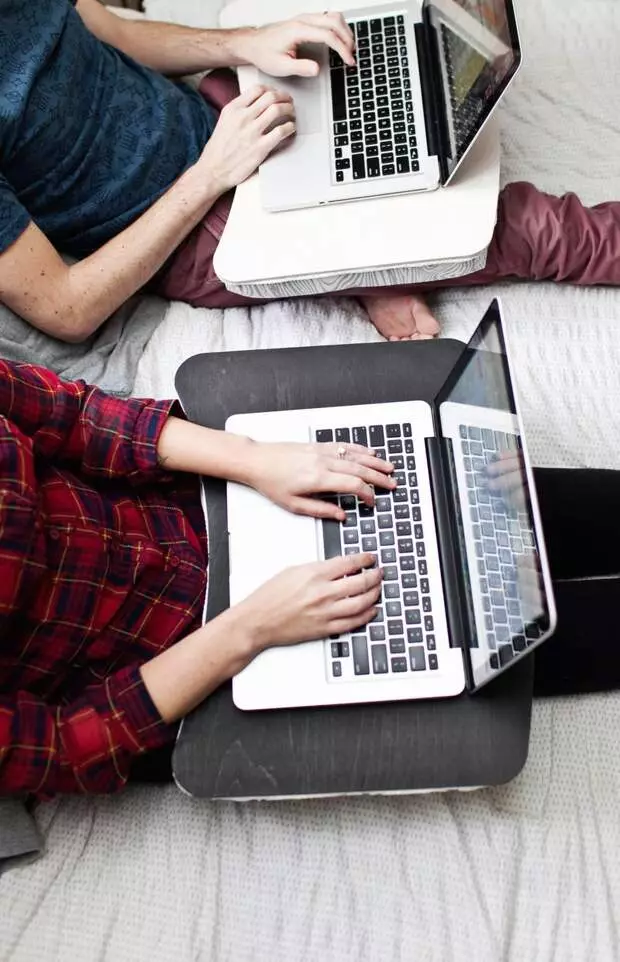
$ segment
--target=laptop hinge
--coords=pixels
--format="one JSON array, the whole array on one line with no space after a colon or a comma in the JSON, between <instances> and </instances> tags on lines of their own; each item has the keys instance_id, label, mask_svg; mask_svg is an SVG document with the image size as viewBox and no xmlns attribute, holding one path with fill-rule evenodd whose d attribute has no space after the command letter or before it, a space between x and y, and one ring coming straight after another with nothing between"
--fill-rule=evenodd
<instances>
[{"instance_id":1,"label":"laptop hinge","mask_svg":"<svg viewBox=\"0 0 620 962\"><path fill-rule=\"evenodd\" d=\"M468 601L463 580L464 575L459 562L459 534L454 507L449 494L450 488L448 476L451 453L451 441L440 437L426 438L426 446L434 507L445 603L451 647L462 648L464 664L468 687L471 687L471 678L469 654L470 633L468 611Z\"/></svg>"},{"instance_id":2,"label":"laptop hinge","mask_svg":"<svg viewBox=\"0 0 620 962\"><path fill-rule=\"evenodd\" d=\"M425 3L423 13L424 21L416 23L414 27L421 85L426 135L429 155L437 157L439 162L440 178L442 185L448 176L447 159L447 147L448 141L446 123L446 107L440 79L439 58L436 32L430 21L429 7Z\"/></svg>"}]
</instances>

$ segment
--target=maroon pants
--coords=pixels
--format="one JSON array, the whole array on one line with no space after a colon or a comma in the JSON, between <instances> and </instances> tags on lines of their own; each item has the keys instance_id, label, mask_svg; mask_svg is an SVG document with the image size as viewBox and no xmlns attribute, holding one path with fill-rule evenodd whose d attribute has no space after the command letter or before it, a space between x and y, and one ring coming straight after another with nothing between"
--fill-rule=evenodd
<instances>
[{"instance_id":1,"label":"maroon pants","mask_svg":"<svg viewBox=\"0 0 620 962\"><path fill-rule=\"evenodd\" d=\"M562 281L580 285L620 285L620 202L608 202L587 209L573 193L557 197L539 191L529 183L513 183L504 188L499 197L497 222L484 268L476 273L448 280L420 285L416 289L485 284L505 278ZM231 191L219 199L203 220L188 236L166 263L152 284L156 292L167 298L185 301L195 306L212 307L245 306L262 302L227 291L213 270L213 257L226 223L233 196ZM231 71L217 70L203 80L200 89L203 96L219 110L238 94L237 79ZM377 294L381 288L344 290L343 295ZM385 289L391 293L402 292L412 288L392 287Z\"/></svg>"}]
</instances>

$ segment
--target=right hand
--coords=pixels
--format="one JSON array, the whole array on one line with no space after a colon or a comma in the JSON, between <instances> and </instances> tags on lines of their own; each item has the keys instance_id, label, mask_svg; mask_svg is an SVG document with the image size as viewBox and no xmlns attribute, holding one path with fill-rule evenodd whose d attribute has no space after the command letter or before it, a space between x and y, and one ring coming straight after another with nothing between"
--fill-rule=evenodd
<instances>
[{"instance_id":1,"label":"right hand","mask_svg":"<svg viewBox=\"0 0 620 962\"><path fill-rule=\"evenodd\" d=\"M376 613L376 605L381 593L382 573L380 568L370 568L377 561L374 555L366 553L339 557L328 560L288 568L268 581L237 606L240 614L242 609L244 623L250 626L258 651L271 646L291 644L349 632L369 622Z\"/></svg>"},{"instance_id":2,"label":"right hand","mask_svg":"<svg viewBox=\"0 0 620 962\"><path fill-rule=\"evenodd\" d=\"M215 128L203 151L199 163L204 167L219 193L224 193L247 179L272 152L292 136L295 131L295 112L292 98L287 94L262 85L256 85L246 91L223 107Z\"/></svg>"}]
</instances>

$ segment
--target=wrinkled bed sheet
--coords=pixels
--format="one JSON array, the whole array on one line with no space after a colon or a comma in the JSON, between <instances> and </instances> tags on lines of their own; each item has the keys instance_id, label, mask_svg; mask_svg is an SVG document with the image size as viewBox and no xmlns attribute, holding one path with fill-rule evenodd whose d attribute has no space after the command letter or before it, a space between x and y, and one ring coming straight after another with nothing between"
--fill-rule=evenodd
<instances>
[{"instance_id":1,"label":"wrinkled bed sheet","mask_svg":"<svg viewBox=\"0 0 620 962\"><path fill-rule=\"evenodd\" d=\"M55 960L261 962L342 962L504 962L606 962L619 958L620 878L620 768L617 745L620 694L535 704L529 762L520 776L508 786L469 793L288 803L212 804L190 800L173 789L134 788L117 799L56 801L40 808L37 820L48 844L45 858L0 878L0 957L4 960ZM618 117L620 6L615 0L522 0L519 4L526 66L502 110L504 180L529 179L554 192L576 189L589 203L620 196L620 123ZM620 293L608 289L582 291L543 285L504 285L493 288L504 300L532 455L538 464L619 466ZM136 384L138 394L171 394L175 369L185 357L200 351L374 340L375 333L353 302L336 300L209 313L174 304L143 355ZM447 336L467 337L487 305L491 290L450 291L433 299ZM215 11L200 0L150 0L149 15L213 24Z\"/></svg>"}]
</instances>

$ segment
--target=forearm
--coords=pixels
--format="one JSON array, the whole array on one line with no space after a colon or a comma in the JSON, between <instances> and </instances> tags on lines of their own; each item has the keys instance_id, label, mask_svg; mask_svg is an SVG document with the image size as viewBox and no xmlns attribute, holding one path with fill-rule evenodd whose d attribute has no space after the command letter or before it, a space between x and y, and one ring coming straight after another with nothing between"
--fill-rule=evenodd
<instances>
[{"instance_id":1,"label":"forearm","mask_svg":"<svg viewBox=\"0 0 620 962\"><path fill-rule=\"evenodd\" d=\"M133 20L124 22L115 43L118 48L144 65L170 76L177 76L195 73L218 67L232 67L247 62L244 52L245 43L254 28L246 28L235 30L205 30L165 23Z\"/></svg>"},{"instance_id":2,"label":"forearm","mask_svg":"<svg viewBox=\"0 0 620 962\"><path fill-rule=\"evenodd\" d=\"M162 430L157 445L157 453L160 466L167 471L180 471L248 483L252 458L256 445L251 439L225 431L215 430L173 417L169 417Z\"/></svg>"},{"instance_id":3,"label":"forearm","mask_svg":"<svg viewBox=\"0 0 620 962\"><path fill-rule=\"evenodd\" d=\"M260 650L258 643L236 609L230 609L221 615L157 656L142 666L141 673L144 684L163 721L167 723L175 722L193 709L221 684L242 670Z\"/></svg>"},{"instance_id":4,"label":"forearm","mask_svg":"<svg viewBox=\"0 0 620 962\"><path fill-rule=\"evenodd\" d=\"M80 310L79 339L83 339L98 328L104 320L131 296L149 281L183 240L205 215L217 198L219 190L206 182L204 169L196 165L185 172L168 191L131 225L91 255L67 269L66 286L63 301L78 305ZM68 329L66 339L72 339Z\"/></svg>"}]
</instances>

